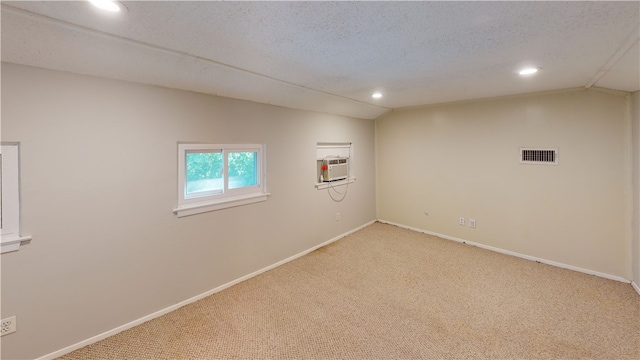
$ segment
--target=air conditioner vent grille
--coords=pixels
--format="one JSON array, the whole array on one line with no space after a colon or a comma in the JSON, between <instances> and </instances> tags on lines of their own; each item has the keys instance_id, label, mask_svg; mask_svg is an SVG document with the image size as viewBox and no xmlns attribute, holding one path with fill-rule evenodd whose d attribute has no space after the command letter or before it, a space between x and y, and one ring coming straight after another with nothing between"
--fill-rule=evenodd
<instances>
[{"instance_id":1,"label":"air conditioner vent grille","mask_svg":"<svg viewBox=\"0 0 640 360\"><path fill-rule=\"evenodd\" d=\"M530 164L558 164L558 149L549 149L527 148L520 148L520 162Z\"/></svg>"}]
</instances>

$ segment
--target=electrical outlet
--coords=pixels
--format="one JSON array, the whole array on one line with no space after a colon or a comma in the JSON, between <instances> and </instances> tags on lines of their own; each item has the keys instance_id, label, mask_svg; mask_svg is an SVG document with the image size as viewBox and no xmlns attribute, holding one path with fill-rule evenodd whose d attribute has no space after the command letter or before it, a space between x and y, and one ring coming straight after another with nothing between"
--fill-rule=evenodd
<instances>
[{"instance_id":1,"label":"electrical outlet","mask_svg":"<svg viewBox=\"0 0 640 360\"><path fill-rule=\"evenodd\" d=\"M336 213L336 221L340 221L341 220L341 216L340 213Z\"/></svg>"},{"instance_id":2,"label":"electrical outlet","mask_svg":"<svg viewBox=\"0 0 640 360\"><path fill-rule=\"evenodd\" d=\"M16 331L16 316L14 316L1 320L1 336L3 336L12 333Z\"/></svg>"},{"instance_id":3,"label":"electrical outlet","mask_svg":"<svg viewBox=\"0 0 640 360\"><path fill-rule=\"evenodd\" d=\"M474 219L469 219L469 227L474 228L476 228L476 220Z\"/></svg>"},{"instance_id":4,"label":"electrical outlet","mask_svg":"<svg viewBox=\"0 0 640 360\"><path fill-rule=\"evenodd\" d=\"M459 225L464 226L465 224L465 218L463 217L459 217Z\"/></svg>"}]
</instances>

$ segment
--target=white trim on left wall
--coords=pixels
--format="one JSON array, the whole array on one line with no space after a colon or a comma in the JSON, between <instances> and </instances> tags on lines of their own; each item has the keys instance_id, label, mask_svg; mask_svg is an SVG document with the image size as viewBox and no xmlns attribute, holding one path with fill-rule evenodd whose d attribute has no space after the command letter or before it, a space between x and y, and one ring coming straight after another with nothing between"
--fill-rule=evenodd
<instances>
[{"instance_id":1,"label":"white trim on left wall","mask_svg":"<svg viewBox=\"0 0 640 360\"><path fill-rule=\"evenodd\" d=\"M639 296L640 294L640 286L634 281L632 281L631 284L632 286L638 294Z\"/></svg>"},{"instance_id":2,"label":"white trim on left wall","mask_svg":"<svg viewBox=\"0 0 640 360\"><path fill-rule=\"evenodd\" d=\"M59 350L53 352L36 359L37 360L51 360L69 353L80 348L87 346L153 319L157 318L184 306L192 303L256 276L301 257L320 248L328 245L370 225L376 222L376 219L322 243L278 262L232 281L183 301L120 326Z\"/></svg>"}]
</instances>

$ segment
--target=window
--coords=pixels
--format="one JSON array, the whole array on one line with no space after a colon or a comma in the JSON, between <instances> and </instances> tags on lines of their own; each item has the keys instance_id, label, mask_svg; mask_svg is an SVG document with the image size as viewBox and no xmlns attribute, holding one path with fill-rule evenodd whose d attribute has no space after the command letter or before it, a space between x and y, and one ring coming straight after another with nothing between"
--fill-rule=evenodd
<instances>
[{"instance_id":1,"label":"window","mask_svg":"<svg viewBox=\"0 0 640 360\"><path fill-rule=\"evenodd\" d=\"M26 236L21 236L20 221L20 192L19 159L19 144L15 143L3 143L1 147L0 156L1 170L0 175L1 179L0 184L0 193L1 203L0 210L1 246L1 253L15 251L19 249L21 242L25 241L29 241L31 237Z\"/></svg>"},{"instance_id":2,"label":"window","mask_svg":"<svg viewBox=\"0 0 640 360\"><path fill-rule=\"evenodd\" d=\"M316 184L315 186L318 190L331 188L333 186L340 186L355 182L356 178L352 166L354 157L353 144L351 143L338 143L318 142L316 148ZM335 181L331 183L323 181L323 161L329 159L336 159L334 158L344 159L344 158L348 159L347 179Z\"/></svg>"},{"instance_id":3,"label":"window","mask_svg":"<svg viewBox=\"0 0 640 360\"><path fill-rule=\"evenodd\" d=\"M236 206L265 201L269 195L266 191L266 166L265 145L257 144L235 144L231 145L209 144L178 144L178 208L173 210L179 217Z\"/></svg>"}]
</instances>

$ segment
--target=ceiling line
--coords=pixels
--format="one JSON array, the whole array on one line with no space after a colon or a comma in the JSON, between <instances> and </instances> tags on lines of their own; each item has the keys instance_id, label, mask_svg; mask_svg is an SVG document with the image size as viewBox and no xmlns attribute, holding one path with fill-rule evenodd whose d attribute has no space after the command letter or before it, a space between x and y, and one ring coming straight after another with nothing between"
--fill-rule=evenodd
<instances>
[{"instance_id":1,"label":"ceiling line","mask_svg":"<svg viewBox=\"0 0 640 360\"><path fill-rule=\"evenodd\" d=\"M585 86L587 89L591 87L614 66L615 66L620 59L634 46L640 41L640 24L638 28L634 29L627 37L617 50L613 54L605 64L599 70L593 77Z\"/></svg>"},{"instance_id":2,"label":"ceiling line","mask_svg":"<svg viewBox=\"0 0 640 360\"><path fill-rule=\"evenodd\" d=\"M526 98L526 97L556 94L561 94L580 91L586 91L585 87L580 86L574 87L539 91L500 95L479 98L465 99L452 101L448 101L437 103L418 105L398 107L391 110L396 111L413 110L433 107L466 104L490 101L496 101L508 99ZM608 91L623 94L627 94L628 92L620 90L609 89L596 87L587 90L596 91Z\"/></svg>"},{"instance_id":3,"label":"ceiling line","mask_svg":"<svg viewBox=\"0 0 640 360\"><path fill-rule=\"evenodd\" d=\"M80 31L93 35L101 36L110 39L124 42L135 45L169 53L174 55L185 56L200 61L209 63L221 67L226 68L279 83L285 85L317 93L368 106L386 110L391 110L391 108L369 103L359 100L304 86L273 77L267 75L224 63L211 59L181 51L174 50L169 48L136 40L75 24L66 21L53 18L14 7L3 3L1 6L2 11L11 10L8 12L13 12L23 16L36 18L57 25L63 26L73 30Z\"/></svg>"}]
</instances>

